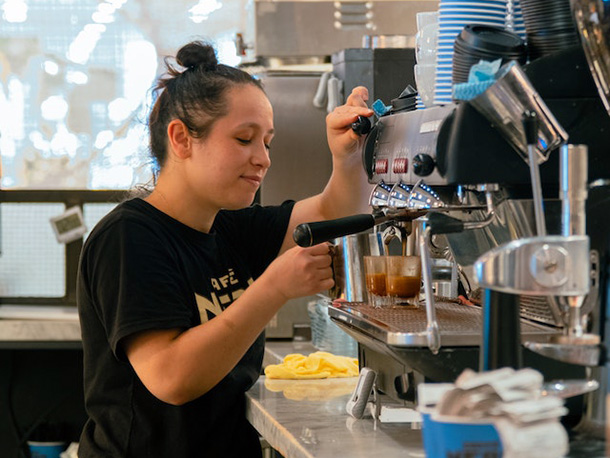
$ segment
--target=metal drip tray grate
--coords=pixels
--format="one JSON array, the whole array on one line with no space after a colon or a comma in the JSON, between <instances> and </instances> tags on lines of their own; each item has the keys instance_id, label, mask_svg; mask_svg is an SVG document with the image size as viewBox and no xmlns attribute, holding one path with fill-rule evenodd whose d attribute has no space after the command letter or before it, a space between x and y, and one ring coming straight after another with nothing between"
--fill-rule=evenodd
<instances>
[{"instance_id":1,"label":"metal drip tray grate","mask_svg":"<svg viewBox=\"0 0 610 458\"><path fill-rule=\"evenodd\" d=\"M427 346L426 330L427 326L426 310L423 304L416 308L410 308L398 306L383 308L376 308L366 303L352 302L335 302L329 306L329 314L332 319L380 340L386 344L399 347L422 346ZM482 311L480 307L463 305L446 302L436 302L436 316L443 346L480 346L482 331ZM558 333L558 330L521 319L521 331L523 340L548 342L549 337Z\"/></svg>"},{"instance_id":2,"label":"metal drip tray grate","mask_svg":"<svg viewBox=\"0 0 610 458\"><path fill-rule=\"evenodd\" d=\"M562 327L563 325L560 319L555 316L549 298L545 296L520 295L520 315L523 318L558 327ZM479 288L472 291L468 298L477 305L483 304L483 290Z\"/></svg>"},{"instance_id":3,"label":"metal drip tray grate","mask_svg":"<svg viewBox=\"0 0 610 458\"><path fill-rule=\"evenodd\" d=\"M537 321L555 326L558 325L549 305L549 299L544 296L530 296L522 295L520 298L520 310L521 316Z\"/></svg>"}]
</instances>

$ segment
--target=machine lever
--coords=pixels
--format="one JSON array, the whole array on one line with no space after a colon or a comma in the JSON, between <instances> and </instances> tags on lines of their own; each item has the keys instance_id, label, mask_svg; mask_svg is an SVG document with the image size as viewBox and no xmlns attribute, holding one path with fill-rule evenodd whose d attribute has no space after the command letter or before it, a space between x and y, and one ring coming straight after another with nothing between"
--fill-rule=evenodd
<instances>
[{"instance_id":1,"label":"machine lever","mask_svg":"<svg viewBox=\"0 0 610 458\"><path fill-rule=\"evenodd\" d=\"M368 134L371 130L371 121L366 117L362 116L358 116L357 120L352 123L351 127L354 132L359 135L364 135Z\"/></svg>"}]
</instances>

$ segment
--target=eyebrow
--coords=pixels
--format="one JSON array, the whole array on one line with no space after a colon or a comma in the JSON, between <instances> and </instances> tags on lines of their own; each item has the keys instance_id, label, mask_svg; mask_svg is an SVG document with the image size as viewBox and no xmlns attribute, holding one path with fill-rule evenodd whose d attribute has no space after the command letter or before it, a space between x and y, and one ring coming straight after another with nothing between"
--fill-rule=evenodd
<instances>
[{"instance_id":1,"label":"eyebrow","mask_svg":"<svg viewBox=\"0 0 610 458\"><path fill-rule=\"evenodd\" d=\"M256 123L250 122L252 123L247 123L241 124L237 126L238 129L243 128L256 127L260 127L260 125ZM267 131L266 130L266 134L273 134L275 133L275 129L271 129Z\"/></svg>"}]
</instances>

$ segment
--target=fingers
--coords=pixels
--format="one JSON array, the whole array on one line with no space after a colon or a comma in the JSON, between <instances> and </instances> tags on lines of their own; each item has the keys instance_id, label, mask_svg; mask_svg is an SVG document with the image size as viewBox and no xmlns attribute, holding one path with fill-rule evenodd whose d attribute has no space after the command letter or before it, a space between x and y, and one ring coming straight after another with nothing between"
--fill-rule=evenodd
<instances>
[{"instance_id":1,"label":"fingers","mask_svg":"<svg viewBox=\"0 0 610 458\"><path fill-rule=\"evenodd\" d=\"M313 255L330 255L333 245L327 242L325 242L313 246L309 248L309 249Z\"/></svg>"},{"instance_id":2,"label":"fingers","mask_svg":"<svg viewBox=\"0 0 610 458\"><path fill-rule=\"evenodd\" d=\"M320 286L320 291L323 291L331 289L333 287L334 287L335 282L334 281L332 278L330 278L323 281Z\"/></svg>"},{"instance_id":3,"label":"fingers","mask_svg":"<svg viewBox=\"0 0 610 458\"><path fill-rule=\"evenodd\" d=\"M356 106L345 105L338 107L331 113L327 116L327 123L329 128L338 130L351 128L351 124L357 120L358 116L370 117L374 114L373 110L365 106Z\"/></svg>"},{"instance_id":4,"label":"fingers","mask_svg":"<svg viewBox=\"0 0 610 458\"><path fill-rule=\"evenodd\" d=\"M315 267L317 267L316 274L321 286L320 285L321 290L328 289L334 286L332 263L332 251L334 247L331 243L323 243L310 248L312 249L312 253L315 257Z\"/></svg>"},{"instance_id":5,"label":"fingers","mask_svg":"<svg viewBox=\"0 0 610 458\"><path fill-rule=\"evenodd\" d=\"M375 112L366 106L358 105L346 105L348 104L337 107L333 111L330 115L348 117L350 116L355 119L358 115L365 116L371 116Z\"/></svg>"},{"instance_id":6,"label":"fingers","mask_svg":"<svg viewBox=\"0 0 610 458\"><path fill-rule=\"evenodd\" d=\"M322 243L308 248L298 247L294 247L290 250L293 254L291 267L297 268L293 273L298 289L292 291L297 297L317 293L332 288L334 284L332 266L332 259L330 253L330 243ZM287 270L292 270L288 266Z\"/></svg>"},{"instance_id":7,"label":"fingers","mask_svg":"<svg viewBox=\"0 0 610 458\"><path fill-rule=\"evenodd\" d=\"M366 87L362 86L358 86L352 90L344 105L335 108L335 110L331 113L336 119L337 125L343 127L345 123L349 124L357 119L358 116L370 117L374 112L367 106L368 96L368 91Z\"/></svg>"},{"instance_id":8,"label":"fingers","mask_svg":"<svg viewBox=\"0 0 610 458\"><path fill-rule=\"evenodd\" d=\"M369 97L367 88L363 86L358 86L353 89L351 93L348 97L346 103L347 105L356 106L362 106L367 107L366 101L367 102Z\"/></svg>"},{"instance_id":9,"label":"fingers","mask_svg":"<svg viewBox=\"0 0 610 458\"><path fill-rule=\"evenodd\" d=\"M312 247L304 249L311 256L311 266L315 269L321 271L328 268L328 275L332 277L332 271L331 267L332 263L331 249L331 245L328 243L322 243ZM321 272L317 272L320 274Z\"/></svg>"}]
</instances>

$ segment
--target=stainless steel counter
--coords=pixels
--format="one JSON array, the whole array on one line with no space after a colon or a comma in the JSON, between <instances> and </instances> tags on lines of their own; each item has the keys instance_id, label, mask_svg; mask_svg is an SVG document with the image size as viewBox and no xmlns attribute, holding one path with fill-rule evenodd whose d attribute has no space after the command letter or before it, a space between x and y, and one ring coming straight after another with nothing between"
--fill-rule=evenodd
<instances>
[{"instance_id":1,"label":"stainless steel counter","mask_svg":"<svg viewBox=\"0 0 610 458\"><path fill-rule=\"evenodd\" d=\"M273 448L287 458L300 458L349 456L350 458L378 456L389 457L425 457L422 444L421 430L412 428L410 423L379 423L370 418L355 420L346 413L345 408L347 401L357 382L357 378L310 380L272 380L261 377L247 394L247 415L248 419Z\"/></svg>"},{"instance_id":2,"label":"stainless steel counter","mask_svg":"<svg viewBox=\"0 0 610 458\"><path fill-rule=\"evenodd\" d=\"M375 423L371 417L360 420L353 419L345 411L346 403L357 382L357 377L314 380L272 380L262 376L247 394L247 418L273 448L287 458L331 457L339 456L360 457L382 456L387 457L424 457L420 430L412 428L411 424L389 423ZM288 353L299 353L307 355L318 350L309 342L281 342L267 341L266 346L264 365L280 363Z\"/></svg>"},{"instance_id":3,"label":"stainless steel counter","mask_svg":"<svg viewBox=\"0 0 610 458\"><path fill-rule=\"evenodd\" d=\"M1 304L0 309L0 341L7 343L41 345L47 342L56 343L72 343L80 345L81 337L81 331L76 307L71 307L23 305L13 305Z\"/></svg>"},{"instance_id":4,"label":"stainless steel counter","mask_svg":"<svg viewBox=\"0 0 610 458\"><path fill-rule=\"evenodd\" d=\"M47 349L78 348L82 348L80 326L78 320L24 320L0 319L0 348L42 348Z\"/></svg>"},{"instance_id":5,"label":"stainless steel counter","mask_svg":"<svg viewBox=\"0 0 610 458\"><path fill-rule=\"evenodd\" d=\"M301 458L347 456L351 458L381 456L389 458L398 457L425 457L419 424L406 423L379 423L369 417L357 421L345 413L345 408L347 401L357 382L357 378L294 381L290 380L272 380L261 377L247 393L247 418L274 449L287 458ZM264 365L280 363L286 354L293 353L308 354L317 350L310 342L279 342L267 341ZM601 441L571 438L569 458L607 458L605 442Z\"/></svg>"}]
</instances>

